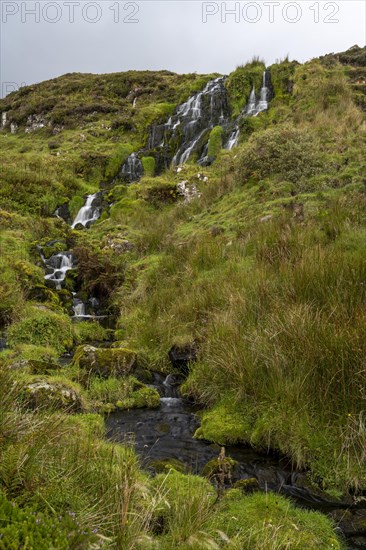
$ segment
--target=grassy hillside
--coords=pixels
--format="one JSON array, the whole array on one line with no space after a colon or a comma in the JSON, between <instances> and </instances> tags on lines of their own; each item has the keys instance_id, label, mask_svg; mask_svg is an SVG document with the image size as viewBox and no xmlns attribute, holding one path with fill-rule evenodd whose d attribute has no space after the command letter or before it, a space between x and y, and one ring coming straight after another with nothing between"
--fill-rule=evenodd
<instances>
[{"instance_id":1,"label":"grassy hillside","mask_svg":"<svg viewBox=\"0 0 366 550\"><path fill-rule=\"evenodd\" d=\"M192 160L179 170L169 169L155 177L151 161L144 159L145 174L140 182L128 186L114 178L128 155L146 144L149 124L166 120L177 105L214 76L178 75L167 72L133 72L110 75L68 75L14 92L0 102L0 112L6 111L8 124L0 133L2 164L0 191L0 321L10 347L1 353L0 416L0 548L18 548L20 543L32 548L251 548L343 548L327 517L299 510L277 495L244 495L235 488L219 499L206 479L173 471L151 478L141 469L132 448L104 442L103 413L116 409L159 405L156 392L136 379L125 366L136 359L144 371L171 372L168 353L172 346L198 348L197 362L192 362L182 392L201 406L201 426L195 435L221 445L242 443L282 452L298 467L308 469L310 482L334 495L363 494L366 488L365 363L366 343L366 276L365 47L299 64L287 59L270 67L274 96L268 111L240 121L240 144L231 151L220 150L221 131L213 129L211 144L217 158L211 167L198 167ZM83 203L83 195L96 191L101 183L106 192L102 217L87 231L75 231L53 215L55 208L66 201L73 217ZM94 292L117 321L113 331L94 322L73 324L69 318L71 294L75 289L86 296ZM233 120L245 104L253 84L259 84L264 64L256 60L231 72L226 82ZM50 256L56 250L72 250L78 259L78 270L70 272L62 292L46 287L38 247ZM59 356L78 345L113 339L113 347L98 363L110 375L104 379L96 368L86 371L81 347L70 366L60 368ZM176 187L184 180L192 199L184 200ZM115 352L125 371L116 373ZM39 384L52 388L52 400ZM10 133L10 123L17 124L16 133Z\"/></svg>"}]
</instances>

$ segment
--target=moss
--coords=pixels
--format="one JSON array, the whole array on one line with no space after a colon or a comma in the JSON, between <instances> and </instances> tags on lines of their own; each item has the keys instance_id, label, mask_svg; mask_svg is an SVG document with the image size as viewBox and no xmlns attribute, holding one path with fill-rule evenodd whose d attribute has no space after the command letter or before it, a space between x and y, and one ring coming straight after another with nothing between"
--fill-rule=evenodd
<instances>
[{"instance_id":1,"label":"moss","mask_svg":"<svg viewBox=\"0 0 366 550\"><path fill-rule=\"evenodd\" d=\"M76 518L74 513L57 514L57 517L48 511L43 512L28 505L21 507L13 501L8 500L3 491L0 491L0 498L1 535L0 544L1 549L15 550L22 547L36 548L40 550L46 550L50 548L58 548L62 550L75 546L88 546L97 543L98 539L96 535L91 529L82 527Z\"/></svg>"},{"instance_id":2,"label":"moss","mask_svg":"<svg viewBox=\"0 0 366 550\"><path fill-rule=\"evenodd\" d=\"M49 346L38 346L30 344L20 344L15 347L14 352L15 357L27 361L34 361L53 366L57 364L58 355L57 350Z\"/></svg>"},{"instance_id":3,"label":"moss","mask_svg":"<svg viewBox=\"0 0 366 550\"><path fill-rule=\"evenodd\" d=\"M257 92L260 89L262 82L265 65L262 61L254 60L254 61L243 66L239 66L235 71L231 73L225 83L233 113L233 116L237 116L246 104L253 86L255 86Z\"/></svg>"},{"instance_id":4,"label":"moss","mask_svg":"<svg viewBox=\"0 0 366 550\"><path fill-rule=\"evenodd\" d=\"M257 490L259 490L259 483L257 479L258 478L253 477L251 478L241 479L235 482L233 486L234 489L240 489L241 492L247 494L247 493L251 493Z\"/></svg>"},{"instance_id":5,"label":"moss","mask_svg":"<svg viewBox=\"0 0 366 550\"><path fill-rule=\"evenodd\" d=\"M289 61L288 58L283 61L279 63L273 64L269 69L271 76L271 80L273 87L276 100L281 99L282 101L287 97L291 95L293 89L295 68L300 64L296 61Z\"/></svg>"},{"instance_id":6,"label":"moss","mask_svg":"<svg viewBox=\"0 0 366 550\"><path fill-rule=\"evenodd\" d=\"M119 348L96 348L89 345L79 346L76 351L73 360L73 365L85 370L89 373L97 374L104 377L115 376L123 376L133 372L137 365L137 358L135 353L129 349Z\"/></svg>"},{"instance_id":7,"label":"moss","mask_svg":"<svg viewBox=\"0 0 366 550\"><path fill-rule=\"evenodd\" d=\"M261 549L274 547L279 548L301 548L305 549L330 548L341 550L344 546L333 529L333 524L326 516L316 512L305 511L297 508L280 495L268 493L267 494L255 493L250 496L241 496L237 489L228 492L222 503L222 507L214 519L215 529L221 530L231 541L234 548L242 548Z\"/></svg>"},{"instance_id":8,"label":"moss","mask_svg":"<svg viewBox=\"0 0 366 550\"><path fill-rule=\"evenodd\" d=\"M150 156L148 157L142 157L141 159L143 167L144 175L148 177L154 177L155 173L155 158Z\"/></svg>"},{"instance_id":9,"label":"moss","mask_svg":"<svg viewBox=\"0 0 366 550\"><path fill-rule=\"evenodd\" d=\"M216 158L220 151L222 147L222 138L223 128L220 126L216 126L211 130L208 143L208 156L210 157L214 157Z\"/></svg>"},{"instance_id":10,"label":"moss","mask_svg":"<svg viewBox=\"0 0 366 550\"><path fill-rule=\"evenodd\" d=\"M250 436L250 425L245 417L245 413L240 411L235 402L226 401L217 405L212 409L204 413L201 420L201 427L196 431L195 436L198 439L206 439L222 445L239 443L248 441Z\"/></svg>"},{"instance_id":11,"label":"moss","mask_svg":"<svg viewBox=\"0 0 366 550\"><path fill-rule=\"evenodd\" d=\"M109 339L108 331L103 327L96 321L86 322L82 322L76 323L73 327L74 337L74 341L79 344L86 342L100 342Z\"/></svg>"},{"instance_id":12,"label":"moss","mask_svg":"<svg viewBox=\"0 0 366 550\"><path fill-rule=\"evenodd\" d=\"M130 143L120 144L114 156L112 156L109 160L105 170L105 177L109 180L113 179L116 176L129 155L133 152L133 147Z\"/></svg>"},{"instance_id":13,"label":"moss","mask_svg":"<svg viewBox=\"0 0 366 550\"><path fill-rule=\"evenodd\" d=\"M162 177L156 178L149 178L145 177L140 181L137 194L139 198L141 198L148 203L156 207L162 204L169 204L176 201L178 197L178 193L176 184L166 180Z\"/></svg>"},{"instance_id":14,"label":"moss","mask_svg":"<svg viewBox=\"0 0 366 550\"><path fill-rule=\"evenodd\" d=\"M63 314L54 312L43 306L29 306L22 314L22 318L11 325L8 330L8 339L9 345L13 347L22 344L30 344L38 346L51 346L60 354L72 346L72 328L70 318Z\"/></svg>"},{"instance_id":15,"label":"moss","mask_svg":"<svg viewBox=\"0 0 366 550\"><path fill-rule=\"evenodd\" d=\"M176 471L180 473L186 473L187 468L185 464L179 460L172 458L167 458L169 459L156 460L149 462L149 466L157 473L166 473L172 470Z\"/></svg>"},{"instance_id":16,"label":"moss","mask_svg":"<svg viewBox=\"0 0 366 550\"><path fill-rule=\"evenodd\" d=\"M132 376L121 378L109 378L105 380L95 377L89 380L88 385L88 394L90 398L94 403L98 410L102 412L110 412L117 409L128 409L148 407L151 408L159 407L160 403L160 397L157 391L153 388L147 387Z\"/></svg>"}]
</instances>

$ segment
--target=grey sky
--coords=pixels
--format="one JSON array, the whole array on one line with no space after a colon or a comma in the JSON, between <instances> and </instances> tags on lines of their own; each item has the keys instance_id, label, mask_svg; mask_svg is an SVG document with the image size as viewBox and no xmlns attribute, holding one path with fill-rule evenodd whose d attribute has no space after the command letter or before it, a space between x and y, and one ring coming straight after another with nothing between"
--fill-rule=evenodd
<instances>
[{"instance_id":1,"label":"grey sky","mask_svg":"<svg viewBox=\"0 0 366 550\"><path fill-rule=\"evenodd\" d=\"M132 2L75 0L45 0L41 1L1 0L1 82L3 95L20 85L34 83L70 72L115 72L133 69L166 69L178 72L213 72L228 73L257 54L269 64L285 56L303 61L322 54L344 50L355 44L365 45L366 12L364 0L339 0L335 2L300 0L296 2L264 0L253 2L203 2L199 0L149 0ZM236 10L235 14L227 14L225 23L225 10ZM32 8L36 15L29 13Z\"/></svg>"}]
</instances>

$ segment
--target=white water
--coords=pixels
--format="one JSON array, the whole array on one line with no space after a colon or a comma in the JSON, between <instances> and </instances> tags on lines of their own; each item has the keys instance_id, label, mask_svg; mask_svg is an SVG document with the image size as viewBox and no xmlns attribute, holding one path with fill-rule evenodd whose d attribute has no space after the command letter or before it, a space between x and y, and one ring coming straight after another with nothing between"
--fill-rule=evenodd
<instances>
[{"instance_id":1,"label":"white water","mask_svg":"<svg viewBox=\"0 0 366 550\"><path fill-rule=\"evenodd\" d=\"M88 195L85 205L80 209L71 226L73 228L75 228L77 224L81 224L85 227L89 223L96 221L100 216L100 208L93 206L93 203L97 196L97 193L92 195Z\"/></svg>"},{"instance_id":2,"label":"white water","mask_svg":"<svg viewBox=\"0 0 366 550\"><path fill-rule=\"evenodd\" d=\"M268 109L268 89L266 86L266 73L264 70L263 76L263 80L262 87L260 91L260 98L256 108L258 113Z\"/></svg>"},{"instance_id":3,"label":"white water","mask_svg":"<svg viewBox=\"0 0 366 550\"><path fill-rule=\"evenodd\" d=\"M183 127L184 141L173 158L172 162L172 166L181 165L188 161L191 155L195 150L202 136L212 127L225 119L223 109L223 100L222 96L226 93L223 87L223 79L221 77L208 82L203 90L190 98L184 103L179 106L175 115L171 116L165 126L165 130L174 134L176 128L182 123ZM202 120L207 118L207 123L204 129L202 126ZM219 116L215 107L219 101Z\"/></svg>"},{"instance_id":4,"label":"white water","mask_svg":"<svg viewBox=\"0 0 366 550\"><path fill-rule=\"evenodd\" d=\"M52 257L52 261L56 261L56 267L51 266L48 259L44 261L48 267L53 269L53 272L45 276L45 279L53 282L57 290L61 290L62 283L65 279L66 275L69 270L73 268L73 261L71 253L68 252L64 253L60 253Z\"/></svg>"},{"instance_id":5,"label":"white water","mask_svg":"<svg viewBox=\"0 0 366 550\"><path fill-rule=\"evenodd\" d=\"M236 126L233 131L228 141L226 148L229 150L230 150L237 145L239 137L239 133L240 133L238 126Z\"/></svg>"},{"instance_id":6,"label":"white water","mask_svg":"<svg viewBox=\"0 0 366 550\"><path fill-rule=\"evenodd\" d=\"M77 303L73 306L74 314L75 317L85 317L86 313L86 308L84 303L80 301L81 302Z\"/></svg>"},{"instance_id":7,"label":"white water","mask_svg":"<svg viewBox=\"0 0 366 550\"><path fill-rule=\"evenodd\" d=\"M269 95L269 90L266 84L266 70L263 73L262 85L260 91L258 101L254 85L251 91L248 101L243 113L238 117L245 116L256 116L260 113L268 109L269 103L268 99ZM238 144L239 136L240 132L239 130L238 121L226 145L226 149L230 150Z\"/></svg>"},{"instance_id":8,"label":"white water","mask_svg":"<svg viewBox=\"0 0 366 550\"><path fill-rule=\"evenodd\" d=\"M246 109L246 114L250 116L256 114L256 97L255 88L254 85L251 91Z\"/></svg>"}]
</instances>

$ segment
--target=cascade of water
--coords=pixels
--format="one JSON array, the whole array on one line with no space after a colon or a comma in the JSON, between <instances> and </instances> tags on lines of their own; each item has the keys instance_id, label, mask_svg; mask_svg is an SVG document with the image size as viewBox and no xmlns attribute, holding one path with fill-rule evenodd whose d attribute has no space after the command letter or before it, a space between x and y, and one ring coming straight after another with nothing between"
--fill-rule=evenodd
<instances>
[{"instance_id":1,"label":"cascade of water","mask_svg":"<svg viewBox=\"0 0 366 550\"><path fill-rule=\"evenodd\" d=\"M175 129L178 124L182 125L181 131L183 135L183 143L176 153L172 161L172 165L184 164L198 148L202 137L214 126L222 122L225 118L224 113L228 113L227 95L224 83L224 78L218 78L207 83L203 91L187 101L177 112L175 122L173 116L174 125L171 129L173 138Z\"/></svg>"},{"instance_id":2,"label":"cascade of water","mask_svg":"<svg viewBox=\"0 0 366 550\"><path fill-rule=\"evenodd\" d=\"M75 302L73 306L74 316L77 317L85 317L86 315L86 307L84 303L84 302L77 300L78 301L75 300L76 304Z\"/></svg>"},{"instance_id":3,"label":"cascade of water","mask_svg":"<svg viewBox=\"0 0 366 550\"><path fill-rule=\"evenodd\" d=\"M243 112L239 117L227 143L225 148L230 150L237 145L239 137L239 119L243 116L257 116L261 112L267 110L269 105L269 101L271 97L270 89L267 84L270 82L270 77L268 72L264 70L263 74L262 85L260 91L258 101L256 94L254 85L251 91L247 104Z\"/></svg>"},{"instance_id":4,"label":"cascade of water","mask_svg":"<svg viewBox=\"0 0 366 550\"><path fill-rule=\"evenodd\" d=\"M269 91L267 86L266 85L266 71L264 71L263 74L263 80L262 87L260 91L260 98L256 108L258 113L268 109L268 93Z\"/></svg>"},{"instance_id":5,"label":"cascade of water","mask_svg":"<svg viewBox=\"0 0 366 550\"><path fill-rule=\"evenodd\" d=\"M94 205L98 195L96 192L95 194L87 196L86 202L84 206L80 209L75 218L71 226L74 229L79 223L85 227L96 221L100 217L101 211L101 207Z\"/></svg>"},{"instance_id":6,"label":"cascade of water","mask_svg":"<svg viewBox=\"0 0 366 550\"><path fill-rule=\"evenodd\" d=\"M45 275L45 279L50 281L54 284L56 289L60 290L62 287L62 283L65 279L67 272L74 267L72 254L69 252L65 252L61 253L55 254L49 258L44 260L48 270L51 272Z\"/></svg>"},{"instance_id":7,"label":"cascade of water","mask_svg":"<svg viewBox=\"0 0 366 550\"><path fill-rule=\"evenodd\" d=\"M256 114L256 97L255 88L253 85L253 87L250 94L247 106L245 111L248 116Z\"/></svg>"},{"instance_id":8,"label":"cascade of water","mask_svg":"<svg viewBox=\"0 0 366 550\"><path fill-rule=\"evenodd\" d=\"M226 149L230 150L237 145L240 131L238 126L235 126L231 134L227 144L226 147Z\"/></svg>"},{"instance_id":9,"label":"cascade of water","mask_svg":"<svg viewBox=\"0 0 366 550\"><path fill-rule=\"evenodd\" d=\"M141 161L137 156L136 153L132 153L127 159L123 165L121 171L122 176L127 182L131 183L138 180L142 177L143 173L143 167Z\"/></svg>"}]
</instances>

